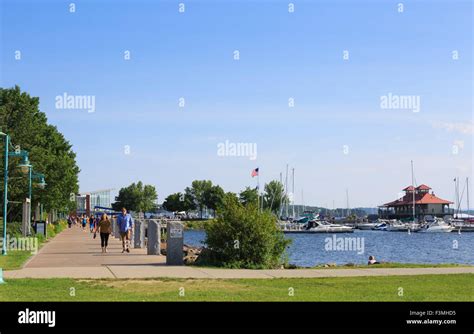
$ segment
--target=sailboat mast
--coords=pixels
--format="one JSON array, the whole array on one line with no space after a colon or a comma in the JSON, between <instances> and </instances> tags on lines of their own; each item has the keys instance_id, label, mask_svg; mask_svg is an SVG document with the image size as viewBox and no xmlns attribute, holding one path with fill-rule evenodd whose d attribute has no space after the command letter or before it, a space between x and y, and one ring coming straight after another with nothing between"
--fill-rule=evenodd
<instances>
[{"instance_id":1,"label":"sailboat mast","mask_svg":"<svg viewBox=\"0 0 474 334\"><path fill-rule=\"evenodd\" d=\"M288 217L288 163L286 166L285 187L285 213L287 219Z\"/></svg>"},{"instance_id":2,"label":"sailboat mast","mask_svg":"<svg viewBox=\"0 0 474 334\"><path fill-rule=\"evenodd\" d=\"M466 177L466 181L467 193L467 214L468 216L467 215L468 219L470 214L469 212L470 208L469 203L469 179L470 178Z\"/></svg>"},{"instance_id":3,"label":"sailboat mast","mask_svg":"<svg viewBox=\"0 0 474 334\"><path fill-rule=\"evenodd\" d=\"M414 173L413 160L411 160L411 165L412 183L412 190L413 194L412 197L413 203L412 213L413 217L413 221L415 221L415 192L414 177Z\"/></svg>"},{"instance_id":4,"label":"sailboat mast","mask_svg":"<svg viewBox=\"0 0 474 334\"><path fill-rule=\"evenodd\" d=\"M346 188L346 208L347 206L346 216L347 218L350 214L349 200L348 189L348 188Z\"/></svg>"},{"instance_id":5,"label":"sailboat mast","mask_svg":"<svg viewBox=\"0 0 474 334\"><path fill-rule=\"evenodd\" d=\"M293 218L295 218L295 214L294 199L294 168L292 168L292 214Z\"/></svg>"}]
</instances>

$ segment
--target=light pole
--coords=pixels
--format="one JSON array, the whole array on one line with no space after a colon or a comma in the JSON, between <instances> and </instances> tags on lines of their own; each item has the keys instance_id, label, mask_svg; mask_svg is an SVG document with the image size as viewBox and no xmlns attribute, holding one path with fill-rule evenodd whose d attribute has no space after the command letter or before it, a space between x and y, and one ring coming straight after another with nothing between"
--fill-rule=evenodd
<instances>
[{"instance_id":1,"label":"light pole","mask_svg":"<svg viewBox=\"0 0 474 334\"><path fill-rule=\"evenodd\" d=\"M8 201L7 197L8 185L8 150L10 138L6 133L0 132L0 134L4 139L5 146L4 151L4 187L3 210L3 231L2 254L7 255L6 239L7 219L7 207Z\"/></svg>"},{"instance_id":2,"label":"light pole","mask_svg":"<svg viewBox=\"0 0 474 334\"><path fill-rule=\"evenodd\" d=\"M23 174L29 174L29 191L28 195L31 203L31 197L32 193L31 188L32 179L36 178L40 179L39 187L44 188L46 184L44 175L39 173L32 173L32 166L29 162L28 152L20 149L16 149L15 151L9 152L10 139L9 135L0 131L0 136L4 137L4 142L5 146L4 151L4 180L3 203L3 234L2 251L2 255L7 255L6 239L7 227L7 220L8 198L8 168L9 156L16 157L22 157L23 159L21 163L18 166Z\"/></svg>"}]
</instances>

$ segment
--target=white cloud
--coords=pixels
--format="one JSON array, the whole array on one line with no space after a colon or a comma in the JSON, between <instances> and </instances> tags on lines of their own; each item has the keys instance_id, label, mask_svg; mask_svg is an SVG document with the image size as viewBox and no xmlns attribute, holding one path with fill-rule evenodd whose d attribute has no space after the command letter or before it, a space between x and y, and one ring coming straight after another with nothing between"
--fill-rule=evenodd
<instances>
[{"instance_id":1,"label":"white cloud","mask_svg":"<svg viewBox=\"0 0 474 334\"><path fill-rule=\"evenodd\" d=\"M465 123L460 122L456 123L452 122L443 122L435 121L437 122L432 122L432 124L433 128L440 129L444 129L447 131L451 132L455 132L467 135L472 134L474 134L474 122L463 122Z\"/></svg>"}]
</instances>

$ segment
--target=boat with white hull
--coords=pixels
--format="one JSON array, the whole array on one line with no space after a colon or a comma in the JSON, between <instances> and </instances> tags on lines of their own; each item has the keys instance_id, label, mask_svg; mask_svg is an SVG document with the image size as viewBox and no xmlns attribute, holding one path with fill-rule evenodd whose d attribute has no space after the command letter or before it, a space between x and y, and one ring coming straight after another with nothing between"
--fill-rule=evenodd
<instances>
[{"instance_id":1,"label":"boat with white hull","mask_svg":"<svg viewBox=\"0 0 474 334\"><path fill-rule=\"evenodd\" d=\"M360 230L371 230L375 228L378 224L376 223L358 223L360 224L356 224L356 228Z\"/></svg>"},{"instance_id":2,"label":"boat with white hull","mask_svg":"<svg viewBox=\"0 0 474 334\"><path fill-rule=\"evenodd\" d=\"M404 223L398 221L398 222L390 224L387 225L387 229L385 230L392 232L406 232L410 231L412 232L416 232L420 230L420 224L412 222L408 223Z\"/></svg>"},{"instance_id":3,"label":"boat with white hull","mask_svg":"<svg viewBox=\"0 0 474 334\"><path fill-rule=\"evenodd\" d=\"M423 225L419 231L421 233L448 233L452 232L455 228L455 227L451 225L446 223L443 219L437 218L434 221Z\"/></svg>"},{"instance_id":4,"label":"boat with white hull","mask_svg":"<svg viewBox=\"0 0 474 334\"><path fill-rule=\"evenodd\" d=\"M342 225L336 224L332 224L322 221L309 221L310 226L308 230L308 231L312 233L352 233L354 229L353 227Z\"/></svg>"}]
</instances>

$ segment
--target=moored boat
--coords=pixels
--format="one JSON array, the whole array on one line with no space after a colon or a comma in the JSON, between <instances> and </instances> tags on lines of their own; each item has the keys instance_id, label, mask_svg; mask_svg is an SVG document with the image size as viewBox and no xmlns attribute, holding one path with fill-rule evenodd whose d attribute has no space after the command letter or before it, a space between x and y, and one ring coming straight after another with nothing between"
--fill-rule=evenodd
<instances>
[{"instance_id":1,"label":"moored boat","mask_svg":"<svg viewBox=\"0 0 474 334\"><path fill-rule=\"evenodd\" d=\"M439 218L435 218L434 221L424 224L419 231L419 232L428 233L447 233L452 232L455 228L455 227L445 222L443 219Z\"/></svg>"}]
</instances>

